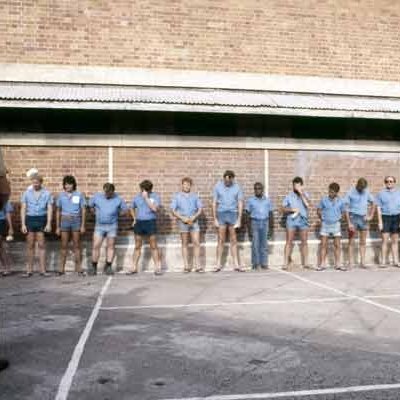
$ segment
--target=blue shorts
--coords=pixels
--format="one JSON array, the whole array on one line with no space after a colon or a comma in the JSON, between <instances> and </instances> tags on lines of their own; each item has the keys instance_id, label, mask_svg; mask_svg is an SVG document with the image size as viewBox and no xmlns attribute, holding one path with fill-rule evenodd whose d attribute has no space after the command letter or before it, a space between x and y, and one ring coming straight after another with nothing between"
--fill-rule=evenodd
<instances>
[{"instance_id":1,"label":"blue shorts","mask_svg":"<svg viewBox=\"0 0 400 400\"><path fill-rule=\"evenodd\" d=\"M217 212L217 217L219 225L234 225L237 223L238 217L238 213L233 211L225 211L223 212Z\"/></svg>"},{"instance_id":2,"label":"blue shorts","mask_svg":"<svg viewBox=\"0 0 400 400\"><path fill-rule=\"evenodd\" d=\"M81 217L78 215L62 215L61 218L60 230L62 231L71 232L79 232L81 227Z\"/></svg>"},{"instance_id":3,"label":"blue shorts","mask_svg":"<svg viewBox=\"0 0 400 400\"><path fill-rule=\"evenodd\" d=\"M157 232L157 227L155 218L150 220L136 220L136 222L134 226L133 225L133 230L136 235L143 236L148 236L155 235Z\"/></svg>"},{"instance_id":4,"label":"blue shorts","mask_svg":"<svg viewBox=\"0 0 400 400\"><path fill-rule=\"evenodd\" d=\"M292 230L297 230L295 229L301 230L305 230L309 228L308 220L305 218L301 216L297 216L296 218L291 218L293 217L289 214L287 217L286 222L286 228Z\"/></svg>"},{"instance_id":5,"label":"blue shorts","mask_svg":"<svg viewBox=\"0 0 400 400\"><path fill-rule=\"evenodd\" d=\"M114 238L117 236L118 226L117 222L113 224L97 224L95 225L94 234L101 237Z\"/></svg>"},{"instance_id":6,"label":"blue shorts","mask_svg":"<svg viewBox=\"0 0 400 400\"><path fill-rule=\"evenodd\" d=\"M382 231L384 233L398 234L399 232L400 219L400 215L382 215L383 228Z\"/></svg>"},{"instance_id":7,"label":"blue shorts","mask_svg":"<svg viewBox=\"0 0 400 400\"><path fill-rule=\"evenodd\" d=\"M367 224L366 217L361 215L350 213L350 221L356 230L363 231L367 230Z\"/></svg>"},{"instance_id":8,"label":"blue shorts","mask_svg":"<svg viewBox=\"0 0 400 400\"><path fill-rule=\"evenodd\" d=\"M180 232L199 232L200 230L199 224L198 221L196 221L192 224L186 224L179 220L178 223L178 227Z\"/></svg>"},{"instance_id":9,"label":"blue shorts","mask_svg":"<svg viewBox=\"0 0 400 400\"><path fill-rule=\"evenodd\" d=\"M320 231L320 236L326 236L341 237L341 226L340 221L337 222L332 224L326 223L323 220L322 223Z\"/></svg>"},{"instance_id":10,"label":"blue shorts","mask_svg":"<svg viewBox=\"0 0 400 400\"><path fill-rule=\"evenodd\" d=\"M46 227L47 221L47 216L31 216L27 215L25 221L28 232L43 232L45 227Z\"/></svg>"}]
</instances>

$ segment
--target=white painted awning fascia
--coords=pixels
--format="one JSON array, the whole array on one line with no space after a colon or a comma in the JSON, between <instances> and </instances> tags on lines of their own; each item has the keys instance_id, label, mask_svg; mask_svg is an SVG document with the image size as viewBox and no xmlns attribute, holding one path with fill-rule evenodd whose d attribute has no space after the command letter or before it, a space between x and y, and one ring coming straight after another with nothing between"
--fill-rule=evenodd
<instances>
[{"instance_id":1,"label":"white painted awning fascia","mask_svg":"<svg viewBox=\"0 0 400 400\"><path fill-rule=\"evenodd\" d=\"M196 71L161 70L125 68L56 66L50 65L0 64L0 107L68 109L136 110L157 111L226 113L353 118L400 119L400 83L394 82L311 77Z\"/></svg>"}]
</instances>

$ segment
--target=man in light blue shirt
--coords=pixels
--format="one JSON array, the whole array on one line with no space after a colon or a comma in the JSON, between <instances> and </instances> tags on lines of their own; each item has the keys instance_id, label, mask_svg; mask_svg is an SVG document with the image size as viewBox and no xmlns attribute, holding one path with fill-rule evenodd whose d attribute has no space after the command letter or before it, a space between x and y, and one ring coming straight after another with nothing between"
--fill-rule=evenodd
<instances>
[{"instance_id":1,"label":"man in light blue shirt","mask_svg":"<svg viewBox=\"0 0 400 400\"><path fill-rule=\"evenodd\" d=\"M139 270L139 262L144 238L148 238L152 257L154 264L154 275L161 275L161 260L157 242L157 223L156 225L157 214L161 205L160 197L157 193L153 192L153 183L149 180L143 180L139 185L141 192L134 197L131 203L130 213L133 219L133 229L135 240L135 245L133 257L133 267L131 271L127 272L127 275L136 274Z\"/></svg>"},{"instance_id":2,"label":"man in light blue shirt","mask_svg":"<svg viewBox=\"0 0 400 400\"><path fill-rule=\"evenodd\" d=\"M237 243L236 229L240 228L243 208L243 193L239 185L234 181L235 175L233 171L228 170L224 172L222 181L218 182L214 188L212 208L213 212L214 223L218 230L218 238L216 262L216 266L213 272L218 272L222 270L222 256L227 230L229 233L231 254L235 272L243 272L244 268L239 265Z\"/></svg>"},{"instance_id":3,"label":"man in light blue shirt","mask_svg":"<svg viewBox=\"0 0 400 400\"><path fill-rule=\"evenodd\" d=\"M308 193L305 192L303 185L304 183L302 177L295 177L292 181L293 190L285 197L282 204L284 213L286 217L286 239L284 255L285 259L283 269L288 270L291 264L291 256L294 238L297 230L299 232L301 243L300 249L301 253L301 261L303 268L309 268L308 263L308 230L309 226L308 219L308 212L310 205L310 199Z\"/></svg>"},{"instance_id":4,"label":"man in light blue shirt","mask_svg":"<svg viewBox=\"0 0 400 400\"><path fill-rule=\"evenodd\" d=\"M81 192L77 191L77 183L75 177L71 175L66 175L63 179L63 187L64 191L59 194L56 203L56 234L61 237L60 266L57 275L62 276L65 272L65 267L69 241L72 239L75 259L75 270L81 277L86 274L82 271L81 262L81 234L85 233L86 205L86 201L84 196Z\"/></svg>"},{"instance_id":5,"label":"man in light blue shirt","mask_svg":"<svg viewBox=\"0 0 400 400\"><path fill-rule=\"evenodd\" d=\"M44 232L51 232L51 225L53 209L53 198L50 192L43 187L43 178L36 174L32 179L32 185L23 194L21 198L21 229L22 233L27 235L28 258L27 271L23 276L28 277L32 276L33 272L33 265L35 249L35 243L38 242L40 271L40 276L50 276L46 271L46 245Z\"/></svg>"},{"instance_id":6,"label":"man in light blue shirt","mask_svg":"<svg viewBox=\"0 0 400 400\"><path fill-rule=\"evenodd\" d=\"M268 243L269 225L272 225L272 216L273 206L269 198L264 193L264 187L262 183L256 182L254 185L254 195L247 200L245 208L249 216L251 225L252 247L251 260L252 258L252 269L257 270L258 268L267 269L268 267Z\"/></svg>"},{"instance_id":7,"label":"man in light blue shirt","mask_svg":"<svg viewBox=\"0 0 400 400\"><path fill-rule=\"evenodd\" d=\"M391 264L388 258L388 249L389 237L391 244L391 249L394 265L399 267L398 242L399 236L400 214L400 191L396 187L396 178L393 176L386 176L384 180L385 188L378 193L376 200L378 215L378 224L382 237L381 260L381 268Z\"/></svg>"},{"instance_id":8,"label":"man in light blue shirt","mask_svg":"<svg viewBox=\"0 0 400 400\"><path fill-rule=\"evenodd\" d=\"M202 212L203 205L199 197L196 193L191 192L193 182L191 178L186 177L181 180L182 190L174 195L172 199L171 206L172 214L178 219L178 225L181 237L182 250L182 254L184 265L184 272L189 272L192 270L189 266L188 247L190 237L193 245L194 265L194 270L197 272L204 272L204 268L200 266L200 229L198 219Z\"/></svg>"},{"instance_id":9,"label":"man in light blue shirt","mask_svg":"<svg viewBox=\"0 0 400 400\"><path fill-rule=\"evenodd\" d=\"M103 193L97 193L89 200L89 207L95 210L96 220L93 238L92 263L92 267L88 270L90 275L96 275L101 246L105 237L106 239L107 243L106 254L106 264L103 272L108 275L112 275L113 273L112 267L115 251L115 244L118 228L118 217L121 212L126 212L128 208L125 202L115 191L115 186L111 183L105 183L103 187Z\"/></svg>"},{"instance_id":10,"label":"man in light blue shirt","mask_svg":"<svg viewBox=\"0 0 400 400\"><path fill-rule=\"evenodd\" d=\"M331 235L334 240L334 253L335 269L345 271L346 267L340 266L341 236L341 222L342 216L346 209L345 203L338 195L340 188L339 184L334 182L329 185L328 196L324 196L321 200L317 208L317 214L321 221L320 238L321 238L320 255L319 265L316 270L321 271L326 268L326 260L328 244L328 239Z\"/></svg>"},{"instance_id":11,"label":"man in light blue shirt","mask_svg":"<svg viewBox=\"0 0 400 400\"><path fill-rule=\"evenodd\" d=\"M372 220L375 212L375 205L373 196L370 193L367 188L368 184L365 178L359 178L355 187L349 190L344 199L347 209L345 214L349 232L349 268L353 262L353 257L354 237L356 232L359 232L360 267L365 268L366 241L368 225L368 222Z\"/></svg>"}]
</instances>

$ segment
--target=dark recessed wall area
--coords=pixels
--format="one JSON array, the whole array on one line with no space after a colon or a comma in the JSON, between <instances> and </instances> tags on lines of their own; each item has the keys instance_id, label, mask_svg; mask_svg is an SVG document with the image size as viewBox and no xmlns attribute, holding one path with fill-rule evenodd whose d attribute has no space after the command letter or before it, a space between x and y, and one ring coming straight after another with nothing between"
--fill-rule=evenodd
<instances>
[{"instance_id":1,"label":"dark recessed wall area","mask_svg":"<svg viewBox=\"0 0 400 400\"><path fill-rule=\"evenodd\" d=\"M400 121L392 120L354 119L339 118L297 117L200 113L158 112L128 111L29 109L16 109L2 108L0 112L0 132L42 133L95 134L158 134L239 137L281 137L301 139L360 140L400 140Z\"/></svg>"}]
</instances>

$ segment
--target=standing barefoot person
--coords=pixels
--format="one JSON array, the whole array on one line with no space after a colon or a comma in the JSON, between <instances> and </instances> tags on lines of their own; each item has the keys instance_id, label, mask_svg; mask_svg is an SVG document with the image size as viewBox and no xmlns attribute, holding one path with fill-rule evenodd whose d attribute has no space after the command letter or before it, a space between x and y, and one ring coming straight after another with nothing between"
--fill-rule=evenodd
<instances>
[{"instance_id":1,"label":"standing barefoot person","mask_svg":"<svg viewBox=\"0 0 400 400\"><path fill-rule=\"evenodd\" d=\"M85 232L86 202L82 193L76 190L77 186L76 180L74 176L68 175L63 178L63 185L64 191L59 194L56 204L57 209L56 214L56 234L61 237L61 252L60 267L58 273L59 276L64 275L65 271L65 266L69 240L72 236L73 247L75 259L75 271L82 276L84 275L81 265L81 245L80 236Z\"/></svg>"},{"instance_id":2,"label":"standing barefoot person","mask_svg":"<svg viewBox=\"0 0 400 400\"><path fill-rule=\"evenodd\" d=\"M6 168L3 159L1 148L0 149L0 209L3 209L7 202L8 202L11 190L10 185L8 181L6 173ZM1 371L5 369L9 366L9 361L5 359L1 358L0 359L0 371Z\"/></svg>"},{"instance_id":3,"label":"standing barefoot person","mask_svg":"<svg viewBox=\"0 0 400 400\"><path fill-rule=\"evenodd\" d=\"M159 195L151 190L154 188L152 182L148 180L144 180L139 185L141 192L134 197L131 204L131 213L133 220L133 228L135 240L135 245L133 257L133 269L126 274L130 275L138 272L138 265L141 254L141 250L144 238L148 237L152 257L154 264L154 275L161 275L161 261L157 243L157 239L156 235L157 231L156 221L157 213L161 203Z\"/></svg>"},{"instance_id":4,"label":"standing barefoot person","mask_svg":"<svg viewBox=\"0 0 400 400\"><path fill-rule=\"evenodd\" d=\"M188 177L182 178L182 191L175 194L172 200L171 207L173 215L178 219L178 224L181 237L182 249L182 254L184 265L184 272L188 273L192 270L189 266L188 247L190 237L193 246L194 260L194 267L196 272L204 272L204 268L200 266L200 229L198 221L198 218L202 212L202 204L199 197L196 193L191 192L192 183L192 179Z\"/></svg>"},{"instance_id":5,"label":"standing barefoot person","mask_svg":"<svg viewBox=\"0 0 400 400\"><path fill-rule=\"evenodd\" d=\"M308 211L310 207L310 201L308 193L304 192L303 181L302 177L295 177L292 182L293 187L293 191L288 194L283 201L283 212L287 214L286 227L286 236L284 269L286 270L290 268L293 242L297 230L299 232L301 243L300 252L301 250L301 261L303 268L309 268L308 263L308 231L309 227L308 216Z\"/></svg>"},{"instance_id":6,"label":"standing barefoot person","mask_svg":"<svg viewBox=\"0 0 400 400\"><path fill-rule=\"evenodd\" d=\"M32 186L23 193L21 200L21 230L23 234L27 234L28 257L27 272L22 276L29 277L33 275L33 265L36 241L38 243L39 251L40 275L45 277L49 276L46 270L46 252L45 233L51 232L51 226L53 206L53 196L43 186L43 178L37 175L32 178Z\"/></svg>"},{"instance_id":7,"label":"standing barefoot person","mask_svg":"<svg viewBox=\"0 0 400 400\"><path fill-rule=\"evenodd\" d=\"M359 232L359 238L360 268L365 268L366 240L368 228L368 224L373 218L375 211L375 205L373 196L370 193L367 188L368 184L365 178L359 178L355 187L349 190L344 199L348 209L347 209L345 214L347 223L349 228L349 267L351 267L353 260L353 256L354 236L357 231Z\"/></svg>"}]
</instances>

